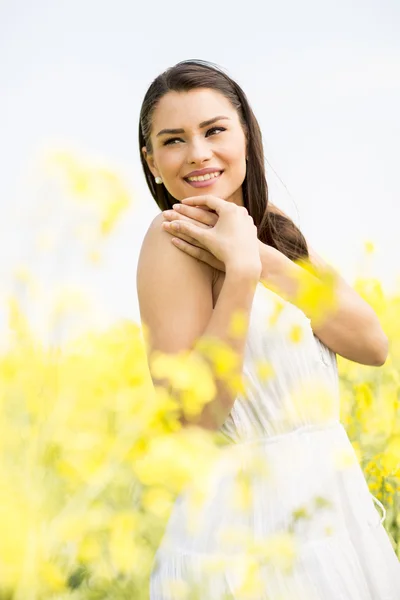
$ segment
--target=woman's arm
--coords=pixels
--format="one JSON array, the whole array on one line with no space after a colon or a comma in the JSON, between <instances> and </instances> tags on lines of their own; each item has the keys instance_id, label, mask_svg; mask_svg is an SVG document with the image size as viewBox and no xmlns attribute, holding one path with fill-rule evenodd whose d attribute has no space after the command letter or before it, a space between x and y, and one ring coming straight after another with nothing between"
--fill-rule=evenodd
<instances>
[{"instance_id":1,"label":"woman's arm","mask_svg":"<svg viewBox=\"0 0 400 600\"><path fill-rule=\"evenodd\" d=\"M331 311L328 319L323 322L313 314L309 302L298 294L299 277L313 290L314 302L316 295L320 297L317 314L327 308L324 301L332 292L323 277L319 278L293 262L277 250L259 241L260 256L263 266L262 279L280 295L301 308L310 319L314 332L322 342L338 354L353 361L368 365L379 366L386 361L388 350L388 340L380 325L377 316L369 304L356 293L337 272L309 247L310 263L318 270L330 272L337 283L335 312ZM173 210L162 213L170 221L177 219L198 220L213 227L217 218L206 211L200 211L191 207L180 206L179 213ZM220 270L224 270L224 265L208 252L194 245L192 239L181 236L180 248L189 255ZM287 217L280 209L269 203L269 210Z\"/></svg>"},{"instance_id":2,"label":"woman's arm","mask_svg":"<svg viewBox=\"0 0 400 600\"><path fill-rule=\"evenodd\" d=\"M201 261L197 261L172 245L170 235L160 228L164 218L160 214L153 221L145 237L140 254L137 273L137 286L141 319L149 334L149 344L146 348L149 358L149 367L154 350L164 353L176 353L186 350L199 354L204 357L202 343L213 339L227 345L237 356L234 373L241 377L249 317L259 273L253 275L245 266L227 270L224 283L214 309L212 299L212 268ZM192 424L199 425L207 429L216 430L224 423L231 410L236 394L224 380L213 372L217 390L215 398L205 405L201 414L188 420L182 413L180 420L183 425ZM241 324L245 326L239 337L231 328L231 318L240 310L245 317Z\"/></svg>"},{"instance_id":3,"label":"woman's arm","mask_svg":"<svg viewBox=\"0 0 400 600\"><path fill-rule=\"evenodd\" d=\"M309 247L310 263L318 269L327 270L331 272L336 281L336 307L328 313L328 318L321 322L306 303L299 305L299 279L302 278L305 283L313 287L316 292L324 296L323 287L324 281L293 262L277 250L260 242L260 255L263 267L262 279L287 300L299 306L311 320L311 325L316 336L327 346L336 353L352 361L371 366L380 366L384 364L388 353L388 339L381 327L378 317L371 307L340 275Z\"/></svg>"}]
</instances>

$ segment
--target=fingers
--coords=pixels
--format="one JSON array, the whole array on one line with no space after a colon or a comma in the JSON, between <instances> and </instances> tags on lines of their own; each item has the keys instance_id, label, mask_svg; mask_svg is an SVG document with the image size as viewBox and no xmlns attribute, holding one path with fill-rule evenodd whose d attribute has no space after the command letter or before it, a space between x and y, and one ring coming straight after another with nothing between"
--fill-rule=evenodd
<instances>
[{"instance_id":1,"label":"fingers","mask_svg":"<svg viewBox=\"0 0 400 600\"><path fill-rule=\"evenodd\" d=\"M221 271L225 271L225 265L220 261L211 253L204 248L200 248L191 244L186 242L179 238L172 238L172 243L182 251L196 259L206 263L215 268Z\"/></svg>"},{"instance_id":2,"label":"fingers","mask_svg":"<svg viewBox=\"0 0 400 600\"><path fill-rule=\"evenodd\" d=\"M200 227L205 228L209 228L211 225L201 222L194 217L192 218L181 213L181 211L178 212L174 210L163 211L163 217L168 221L181 220L185 221L190 222ZM204 213L208 211L206 211L201 209L197 209ZM218 220L218 216L213 213L216 220ZM191 211L194 209L190 206ZM188 206L184 208L189 208Z\"/></svg>"},{"instance_id":3,"label":"fingers","mask_svg":"<svg viewBox=\"0 0 400 600\"><path fill-rule=\"evenodd\" d=\"M197 221L205 224L209 226L214 226L218 220L218 215L210 210L205 206L201 208L184 204L174 204L173 209L180 214L188 216Z\"/></svg>"},{"instance_id":4,"label":"fingers","mask_svg":"<svg viewBox=\"0 0 400 600\"><path fill-rule=\"evenodd\" d=\"M165 221L167 222L162 223L162 228L166 231L172 235L177 236L181 239L185 240L189 243L198 247L203 247L200 242L200 241L190 235L184 231L184 227L181 227L181 225L185 225L182 221L177 225L179 225L178 229L175 225L178 221L171 222Z\"/></svg>"},{"instance_id":5,"label":"fingers","mask_svg":"<svg viewBox=\"0 0 400 600\"><path fill-rule=\"evenodd\" d=\"M181 204L192 206L205 206L213 210L218 214L223 210L227 209L231 203L227 202L227 201L212 195L204 195L198 196L185 198L181 200Z\"/></svg>"}]
</instances>

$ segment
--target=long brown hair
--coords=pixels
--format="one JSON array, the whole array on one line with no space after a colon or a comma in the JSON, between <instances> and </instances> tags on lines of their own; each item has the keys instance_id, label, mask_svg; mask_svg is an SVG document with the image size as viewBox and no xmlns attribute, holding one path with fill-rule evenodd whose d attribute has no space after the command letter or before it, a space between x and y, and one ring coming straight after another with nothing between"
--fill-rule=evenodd
<instances>
[{"instance_id":1,"label":"long brown hair","mask_svg":"<svg viewBox=\"0 0 400 600\"><path fill-rule=\"evenodd\" d=\"M139 133L139 146L140 158L149 190L161 210L171 209L176 200L168 191L163 184L155 184L153 176L142 153L142 147L145 146L150 155L153 151L150 137L153 112L161 98L170 91L188 91L198 88L207 88L217 91L226 97L237 111L247 139L247 171L242 187L244 204L257 227L258 239L280 251L292 260L308 258L308 250L306 240L301 232L291 219L268 208L268 189L265 172L263 144L261 130L245 94L239 85L214 63L196 59L182 61L160 74L151 84L145 95L140 112Z\"/></svg>"}]
</instances>

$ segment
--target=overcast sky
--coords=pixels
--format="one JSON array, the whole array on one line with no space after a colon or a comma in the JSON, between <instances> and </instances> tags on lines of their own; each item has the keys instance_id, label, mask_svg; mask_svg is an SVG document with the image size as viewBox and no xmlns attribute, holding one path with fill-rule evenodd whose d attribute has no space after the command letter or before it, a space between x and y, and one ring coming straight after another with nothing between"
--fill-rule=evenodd
<instances>
[{"instance_id":1,"label":"overcast sky","mask_svg":"<svg viewBox=\"0 0 400 600\"><path fill-rule=\"evenodd\" d=\"M0 273L4 292L14 264L24 263L34 269L35 258L27 241L35 222L24 218L39 202L43 188L34 184L39 157L48 149L68 149L85 158L98 159L117 169L128 184L135 202L107 246L102 269L94 271L69 255L69 267L45 271L53 282L64 279L84 284L109 320L124 318L138 320L135 274L140 245L150 222L159 210L147 190L140 167L137 140L138 114L147 87L161 71L183 59L200 58L220 64L242 85L260 122L264 141L271 200L291 215L316 251L337 267L350 283L359 269L365 240L373 241L377 249L371 268L388 290L394 289L399 273L400 244L399 240L400 82L400 2L391 0L321 2L310 0L250 1L238 4L226 1L202 4L176 1L146 3L124 0L12 1L0 0L0 88L1 240Z\"/></svg>"}]
</instances>

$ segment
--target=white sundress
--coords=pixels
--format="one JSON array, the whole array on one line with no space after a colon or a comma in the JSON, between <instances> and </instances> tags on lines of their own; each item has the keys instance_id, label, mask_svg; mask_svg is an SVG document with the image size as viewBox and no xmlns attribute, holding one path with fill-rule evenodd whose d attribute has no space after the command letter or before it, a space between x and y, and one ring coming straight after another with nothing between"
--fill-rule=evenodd
<instances>
[{"instance_id":1,"label":"white sundress","mask_svg":"<svg viewBox=\"0 0 400 600\"><path fill-rule=\"evenodd\" d=\"M221 459L212 465L212 483L206 500L196 512L196 527L193 531L190 484L176 499L162 539L156 553L150 579L150 600L400 600L400 564L382 524L384 517L376 508L357 458L339 416L340 405L336 355L313 334L310 321L300 309L279 297L260 282L255 291L246 342L243 373L247 391L236 398L230 414L220 429L228 444L221 449ZM268 560L258 559L257 544L275 539L277 549L289 531L295 541L295 552L287 564L270 554ZM239 476L246 476L251 493L247 509L234 503ZM258 587L245 586L245 568L251 560L256 561ZM259 377L259 361L269 362L274 374L268 378ZM253 542L253 546L244 545L242 537ZM295 330L299 341L294 342L291 335Z\"/></svg>"}]
</instances>

